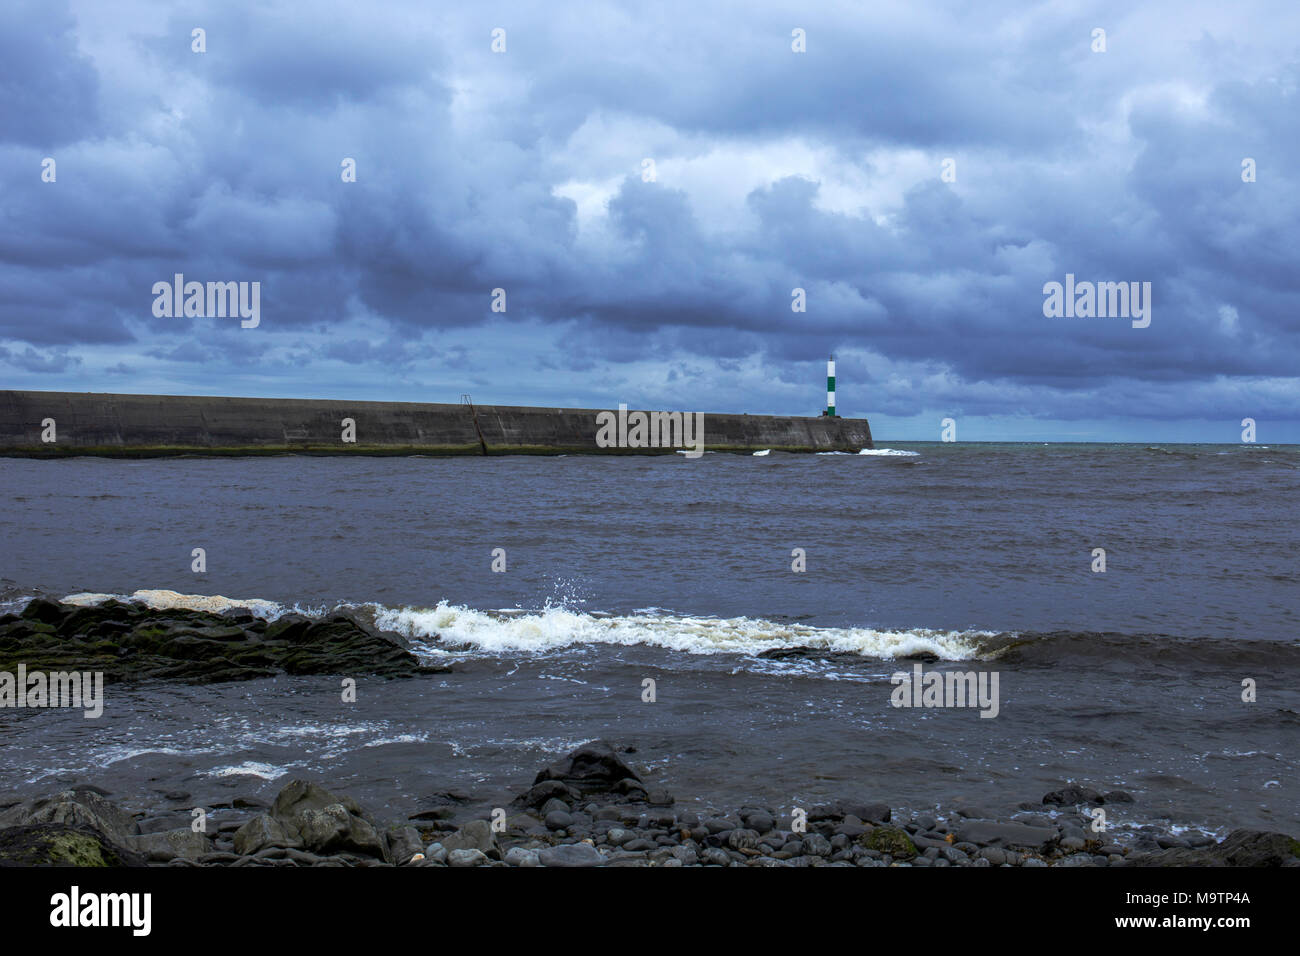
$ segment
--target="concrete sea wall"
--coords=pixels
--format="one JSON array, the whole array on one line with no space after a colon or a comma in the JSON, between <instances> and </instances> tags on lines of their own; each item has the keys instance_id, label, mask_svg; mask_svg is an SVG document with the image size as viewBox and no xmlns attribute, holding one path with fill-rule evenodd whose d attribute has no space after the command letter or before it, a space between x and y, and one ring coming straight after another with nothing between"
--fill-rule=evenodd
<instances>
[{"instance_id":1,"label":"concrete sea wall","mask_svg":"<svg viewBox=\"0 0 1300 956\"><path fill-rule=\"evenodd\" d=\"M316 454L409 455L611 453L674 453L672 448L603 448L596 445L598 410L451 404L144 395L0 390L0 456L57 457L80 455L143 457L189 454L215 455ZM867 419L720 414L703 414L705 450L742 452L766 449L793 451L855 451L873 446ZM355 421L355 442L343 441L343 419Z\"/></svg>"}]
</instances>

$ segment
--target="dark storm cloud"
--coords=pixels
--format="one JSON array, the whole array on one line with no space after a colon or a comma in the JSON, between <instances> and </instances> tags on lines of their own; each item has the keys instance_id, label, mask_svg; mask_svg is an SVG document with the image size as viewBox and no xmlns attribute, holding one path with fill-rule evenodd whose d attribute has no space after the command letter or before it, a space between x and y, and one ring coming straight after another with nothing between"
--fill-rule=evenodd
<instances>
[{"instance_id":1,"label":"dark storm cloud","mask_svg":"<svg viewBox=\"0 0 1300 956\"><path fill-rule=\"evenodd\" d=\"M0 14L0 341L0 366L70 372L86 349L106 348L106 376L158 362L197 382L221 365L316 382L326 362L362 371L382 391L386 369L418 370L433 353L484 381L510 382L519 370L593 373L658 362L665 395L712 364L777 412L832 349L846 381L870 381L874 407L902 417L926 408L1071 419L1114 401L1115 416L1236 416L1243 392L1274 416L1296 417L1300 284L1293 251L1300 243L1293 147L1298 138L1296 45L1276 40L1297 15L1267 3L1233 21L1209 6L1158 5L1158 12L1111 3L1078 16L1049 5L964 11L910 4L808 13L748 7L432 10L420 4L291 6L209 3L161 17L153 4L11 3ZM179 272L196 281L261 281L265 337L214 320L153 317L151 287ZM1133 330L1126 319L1045 319L1042 286L1071 272L1080 280L1152 282L1152 327ZM518 352L493 362L493 341L457 338L488 327L517 337ZM1095 25L1109 26L1107 53L1088 48ZM505 25L509 51L492 54L489 31ZM808 53L790 52L792 27L807 30ZM509 312L490 312L491 289L506 289ZM57 183L40 181L41 159L57 159ZM340 182L342 158L356 159L358 182ZM1258 162L1259 182L1241 182L1242 158ZM190 52L193 27L206 29L207 53ZM940 181L940 161L955 158L957 182ZM807 291L807 313L790 311L793 288ZM656 182L642 182L640 160L658 162Z\"/></svg>"},{"instance_id":2,"label":"dark storm cloud","mask_svg":"<svg viewBox=\"0 0 1300 956\"><path fill-rule=\"evenodd\" d=\"M98 77L91 62L78 52L75 30L76 21L64 5L47 3L42 0L9 0L0 6L0 92L0 124L5 142L44 150L96 135L100 130L97 106Z\"/></svg>"}]
</instances>

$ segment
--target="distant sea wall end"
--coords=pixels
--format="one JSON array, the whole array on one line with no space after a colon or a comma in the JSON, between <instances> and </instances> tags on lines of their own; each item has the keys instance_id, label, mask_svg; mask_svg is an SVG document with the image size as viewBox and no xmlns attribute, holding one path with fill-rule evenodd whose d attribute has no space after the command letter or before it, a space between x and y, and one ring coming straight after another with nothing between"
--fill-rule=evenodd
<instances>
[{"instance_id":1,"label":"distant sea wall end","mask_svg":"<svg viewBox=\"0 0 1300 956\"><path fill-rule=\"evenodd\" d=\"M484 405L145 395L0 390L0 456L52 458L74 456L138 457L287 454L330 455L666 454L698 447L699 436L690 431L684 444L673 429L672 413L661 413L653 429L637 430L637 411ZM855 451L873 447L867 419L703 413L702 448L707 451L750 452L765 449L796 452ZM610 411L621 423L598 440L601 429L597 416ZM650 446L650 431L673 435L657 447Z\"/></svg>"}]
</instances>

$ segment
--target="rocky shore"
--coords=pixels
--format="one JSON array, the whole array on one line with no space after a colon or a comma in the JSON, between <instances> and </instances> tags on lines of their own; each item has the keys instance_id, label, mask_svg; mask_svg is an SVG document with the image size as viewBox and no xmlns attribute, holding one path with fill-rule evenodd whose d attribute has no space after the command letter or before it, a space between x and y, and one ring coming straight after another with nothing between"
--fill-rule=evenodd
<instances>
[{"instance_id":1,"label":"rocky shore","mask_svg":"<svg viewBox=\"0 0 1300 956\"><path fill-rule=\"evenodd\" d=\"M427 796L427 807L405 820L382 823L347 796L302 779L287 783L270 806L249 797L200 808L188 805L189 793L166 793L166 806L134 811L118 806L105 791L87 783L35 800L0 799L0 866L477 866L562 867L625 866L931 866L1300 866L1300 841L1280 833L1237 829L1221 841L1146 825L1093 833L1090 809L1132 802L1130 795L1069 785L1000 820L974 806L943 813L902 813L884 803L847 800L794 815L759 806L700 812L679 809L672 795L648 782L627 763L628 752L594 740L544 769L508 806L486 807L453 790Z\"/></svg>"},{"instance_id":2,"label":"rocky shore","mask_svg":"<svg viewBox=\"0 0 1300 956\"><path fill-rule=\"evenodd\" d=\"M318 620L291 613L268 623L245 608L232 608L219 613L181 608L155 609L140 603L109 600L94 605L75 605L35 599L18 614L0 614L0 672L17 673L20 664L29 672L101 672L106 682L151 678L197 683L249 680L283 673L399 677L444 671L449 668L422 665L399 634L377 630L341 612Z\"/></svg>"}]
</instances>

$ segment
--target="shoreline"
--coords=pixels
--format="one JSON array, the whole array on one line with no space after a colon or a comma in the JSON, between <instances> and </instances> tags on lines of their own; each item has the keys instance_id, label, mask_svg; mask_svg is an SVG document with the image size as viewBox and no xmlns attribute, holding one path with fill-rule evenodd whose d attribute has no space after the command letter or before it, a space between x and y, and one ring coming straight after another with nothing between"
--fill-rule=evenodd
<instances>
[{"instance_id":1,"label":"shoreline","mask_svg":"<svg viewBox=\"0 0 1300 956\"><path fill-rule=\"evenodd\" d=\"M188 792L167 793L165 805L130 812L93 784L80 784L46 797L27 800L0 799L0 866L433 866L596 867L601 866L918 867L1039 867L1300 866L1300 841L1286 834L1240 829L1217 841L1205 834L1180 834L1153 824L1097 830L1097 810L1133 801L1127 793L1065 785L1012 817L996 817L975 806L944 813L900 812L886 803L845 800L818 807L779 809L749 806L701 812L679 808L674 797L638 773L618 748L596 739L546 767L505 806L484 807L455 790L428 794L423 809L400 821L378 818L350 797L309 779L288 781L272 803L241 795L211 807L187 807Z\"/></svg>"},{"instance_id":2,"label":"shoreline","mask_svg":"<svg viewBox=\"0 0 1300 956\"><path fill-rule=\"evenodd\" d=\"M1133 816L1144 804L1122 790L1065 783L1040 798L1029 792L1014 810L999 797L992 812L978 797L926 800L946 779L902 804L849 799L798 808L739 804L732 786L730 802L709 803L709 779L695 768L688 798L681 803L628 763L636 749L592 741L540 771L529 788L511 771L506 795L428 789L447 777L435 772L397 802L407 816L394 818L393 797L368 787L371 815L317 768L275 776L277 795L248 779L228 781L231 796L183 791L184 779L119 804L99 783L121 786L90 773L59 780L60 792L41 794L29 786L0 799L0 861L84 859L133 865L556 865L959 866L1300 865L1300 844L1290 835L1221 826L1213 830L1175 825L1168 816ZM291 612L267 621L245 606L213 598L211 607L151 606L137 602L59 603L37 597L16 614L0 615L0 717L15 713L13 670L25 688L28 674L44 671L48 681L41 706L52 706L58 672L97 671L108 682L162 682L179 688L238 683L275 676L372 675L384 680L470 671L420 662L403 636L339 612L313 618ZM309 790L314 817L306 821L285 791ZM202 809L207 829L196 833L189 817ZM862 789L881 796L878 783ZM88 718L97 704L85 700ZM304 772L313 776L283 785Z\"/></svg>"}]
</instances>

